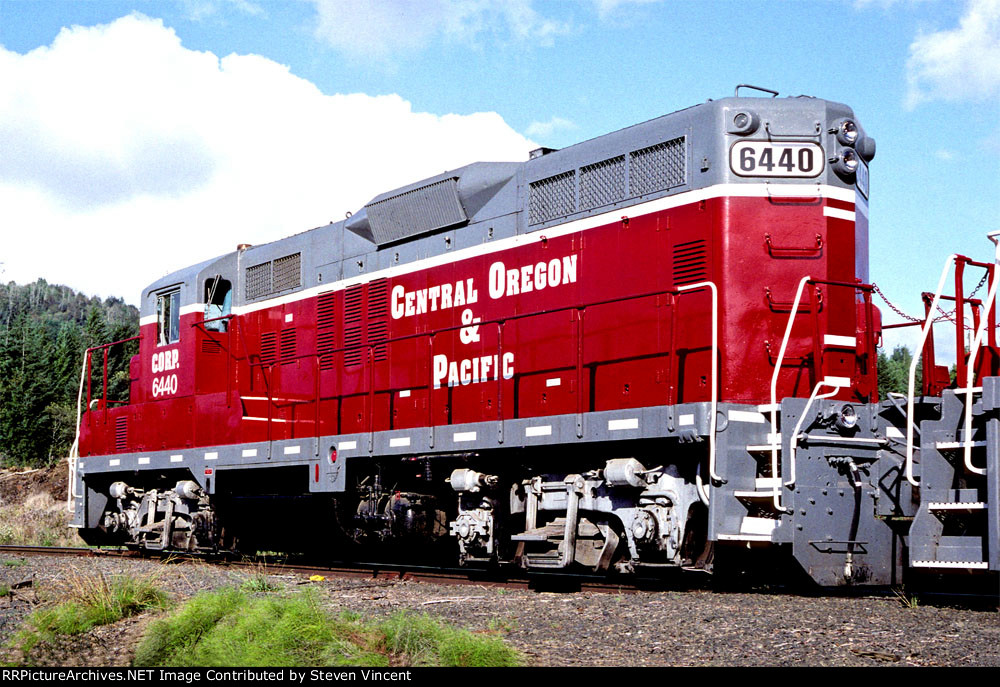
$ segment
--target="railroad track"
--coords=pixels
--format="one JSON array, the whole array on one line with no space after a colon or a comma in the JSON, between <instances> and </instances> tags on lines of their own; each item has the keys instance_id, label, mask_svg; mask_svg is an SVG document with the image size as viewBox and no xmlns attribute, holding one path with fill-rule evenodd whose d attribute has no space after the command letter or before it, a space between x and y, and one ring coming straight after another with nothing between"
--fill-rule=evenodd
<instances>
[{"instance_id":1,"label":"railroad track","mask_svg":"<svg viewBox=\"0 0 1000 687\"><path fill-rule=\"evenodd\" d=\"M532 589L570 592L583 591L614 593L631 593L643 591L690 589L707 587L708 575L696 575L701 584L693 584L694 577L679 586L676 579L607 580L579 574L501 574L483 571L375 562L350 563L344 562L317 564L291 556L283 557L259 556L238 558L234 556L167 553L161 554L135 551L123 548L54 547L13 545L0 545L0 555L15 556L106 557L158 559L166 563L200 562L229 567L266 570L266 574L296 574L308 576L319 575L324 577L376 579L390 581L408 581L441 584L495 586L516 589Z\"/></svg>"},{"instance_id":2,"label":"railroad track","mask_svg":"<svg viewBox=\"0 0 1000 687\"><path fill-rule=\"evenodd\" d=\"M99 557L142 558L157 560L170 564L199 562L228 567L263 571L267 574L286 574L307 576L321 575L325 578L366 579L386 581L407 581L438 584L471 585L542 591L615 593L622 594L655 591L688 591L713 589L711 574L691 571L670 571L676 573L656 578L632 578L628 580L608 580L580 574L533 573L529 575L517 572L502 574L463 568L457 569L378 562L340 562L317 564L291 556L276 557L268 556L241 557L217 555L139 552L123 548L52 547L13 545L0 545L0 555L20 556ZM948 604L998 606L998 592L938 592L927 590L914 590L913 594L923 599ZM899 596L893 589L871 588L843 588L842 593L863 596ZM771 584L764 591L769 593L784 591L794 593L802 590Z\"/></svg>"}]
</instances>

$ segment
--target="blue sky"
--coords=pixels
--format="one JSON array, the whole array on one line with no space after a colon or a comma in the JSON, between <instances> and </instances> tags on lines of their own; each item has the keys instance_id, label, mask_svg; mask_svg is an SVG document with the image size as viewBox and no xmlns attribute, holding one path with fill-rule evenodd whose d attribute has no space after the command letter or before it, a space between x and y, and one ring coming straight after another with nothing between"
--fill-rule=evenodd
<instances>
[{"instance_id":1,"label":"blue sky","mask_svg":"<svg viewBox=\"0 0 1000 687\"><path fill-rule=\"evenodd\" d=\"M102 295L119 295L134 304L143 285L168 271L231 250L239 242L259 243L345 216L379 192L475 159L522 159L535 143L560 147L706 100L730 95L736 83L752 83L790 94L808 94L848 103L879 146L871 170L871 276L893 300L913 314L920 310L919 291L933 288L946 254L991 255L985 232L1000 228L1000 0L941 1L895 0L824 1L530 0L294 0L189 0L181 2L57 2L0 0L0 280L26 282L39 277ZM102 239L128 247L102 251Z\"/></svg>"}]
</instances>

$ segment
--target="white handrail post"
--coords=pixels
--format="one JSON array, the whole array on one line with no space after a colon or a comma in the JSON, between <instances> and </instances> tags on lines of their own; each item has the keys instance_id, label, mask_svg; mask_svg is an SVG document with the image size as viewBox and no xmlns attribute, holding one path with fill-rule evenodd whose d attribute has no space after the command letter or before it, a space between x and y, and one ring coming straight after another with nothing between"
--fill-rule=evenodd
<instances>
[{"instance_id":1,"label":"white handrail post","mask_svg":"<svg viewBox=\"0 0 1000 687\"><path fill-rule=\"evenodd\" d=\"M785 484L785 486L794 486L796 479L796 469L795 459L797 448L798 436L805 419L812 404L815 400L828 398L837 394L842 387L839 385L822 380L817 383L802 412L790 438L790 450L789 454L790 478ZM822 386L829 386L832 390L822 394L818 393Z\"/></svg>"},{"instance_id":2,"label":"white handrail post","mask_svg":"<svg viewBox=\"0 0 1000 687\"><path fill-rule=\"evenodd\" d=\"M972 393L975 369L975 364L989 320L989 316L996 302L998 281L1000 283L1000 231L988 233L987 237L995 244L995 266L994 277L990 286L981 317L980 323L970 349L967 369L965 406L964 441L964 462L967 469L975 474L986 475L988 470L973 467L971 456L973 445L971 438L972 410L973 406Z\"/></svg>"},{"instance_id":3,"label":"white handrail post","mask_svg":"<svg viewBox=\"0 0 1000 687\"><path fill-rule=\"evenodd\" d=\"M919 483L915 479L913 475L913 433L915 426L913 420L914 409L915 375L920 356L915 354L912 359L909 371L907 397L908 401L907 412L907 444L905 474L907 480L913 487L919 487ZM946 259L932 303L921 331L921 336L917 351L922 351L929 331L933 328L934 319L932 315L939 302L950 267L957 259L957 254L952 254ZM924 370L924 374L930 374L931 370Z\"/></svg>"},{"instance_id":4,"label":"white handrail post","mask_svg":"<svg viewBox=\"0 0 1000 687\"><path fill-rule=\"evenodd\" d=\"M714 482L723 482L722 478L716 474L716 440L718 393L718 288L711 280L690 285L678 287L678 292L690 291L707 287L711 290L712 298L712 317L711 332L712 336L711 359L711 411L709 433L709 466L710 480Z\"/></svg>"},{"instance_id":5,"label":"white handrail post","mask_svg":"<svg viewBox=\"0 0 1000 687\"><path fill-rule=\"evenodd\" d=\"M67 512L74 512L73 504L75 499L80 496L74 492L76 475L76 462L79 455L79 448L80 430L82 414L81 410L82 398L87 369L88 352L85 351L81 372L77 403L76 428L75 438L70 450L68 459L69 467L69 478L67 504Z\"/></svg>"},{"instance_id":6,"label":"white handrail post","mask_svg":"<svg viewBox=\"0 0 1000 687\"><path fill-rule=\"evenodd\" d=\"M772 479L776 477L778 481L774 483L774 491L773 500L777 511L788 512L780 503L780 467L778 463L778 454L779 444L775 441L777 436L777 383L786 350L803 291L807 283L811 280L811 276L807 275L801 279L798 285L776 362L770 385L771 432L768 443L771 447L771 463Z\"/></svg>"}]
</instances>

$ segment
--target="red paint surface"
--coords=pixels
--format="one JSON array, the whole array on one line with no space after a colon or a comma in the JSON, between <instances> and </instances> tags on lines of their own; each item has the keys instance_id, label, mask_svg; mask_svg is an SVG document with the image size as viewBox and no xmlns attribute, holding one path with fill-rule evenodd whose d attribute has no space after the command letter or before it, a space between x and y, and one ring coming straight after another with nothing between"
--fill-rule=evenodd
<instances>
[{"instance_id":1,"label":"red paint surface","mask_svg":"<svg viewBox=\"0 0 1000 687\"><path fill-rule=\"evenodd\" d=\"M524 245L252 312L231 319L227 333L205 331L200 312L181 317L181 342L165 347L155 346L156 324L144 326L130 406L86 412L81 437L81 455L171 449L362 432L661 405L710 400L710 299L708 291L672 295L675 256L693 242L704 241L704 277L718 284L720 299L720 401L768 403L774 356L780 346L796 287L802 276L853 283L867 277L867 220L858 212L857 223L824 216L823 206L853 211L853 204L833 200L729 197L708 200L564 236L545 238L538 232ZM489 293L490 266L501 260L508 269L545 263L576 255L576 281L535 290L495 299ZM410 291L473 279L478 298L475 304L393 319L390 300L394 286ZM816 381L811 365L800 359L813 351L817 324L804 297L778 386L778 397L808 395ZM863 349L864 312L853 289L819 286L818 335L856 336ZM511 353L515 376L434 389L434 355L456 361ZM868 395L857 350L824 347L821 374L852 378L854 384L841 398ZM177 348L177 393L154 397L153 354ZM479 341L462 342L459 328L466 307L479 319ZM127 417L127 441L115 443L115 422Z\"/></svg>"}]
</instances>

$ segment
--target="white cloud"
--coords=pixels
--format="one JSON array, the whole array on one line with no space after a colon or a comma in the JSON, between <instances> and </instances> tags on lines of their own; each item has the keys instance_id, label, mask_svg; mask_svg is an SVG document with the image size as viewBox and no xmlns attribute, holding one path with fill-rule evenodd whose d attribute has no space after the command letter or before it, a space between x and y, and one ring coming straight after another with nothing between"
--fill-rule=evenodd
<instances>
[{"instance_id":1,"label":"white cloud","mask_svg":"<svg viewBox=\"0 0 1000 687\"><path fill-rule=\"evenodd\" d=\"M1000 95L1000 0L969 0L957 28L918 35L910 45L910 56L907 64L908 80L907 106L911 108L929 100L991 100Z\"/></svg>"},{"instance_id":2,"label":"white cloud","mask_svg":"<svg viewBox=\"0 0 1000 687\"><path fill-rule=\"evenodd\" d=\"M523 160L535 145L509 127L497 113L439 115L416 112L401 96L326 95L281 65L257 55L217 55L185 49L174 32L157 20L135 14L98 27L64 29L51 45L22 55L0 48L0 214L2 279L26 282L40 277L100 295L118 295L136 303L141 287L169 271L233 250L239 242L260 243L344 217L376 194L475 160Z\"/></svg>"},{"instance_id":3,"label":"white cloud","mask_svg":"<svg viewBox=\"0 0 1000 687\"><path fill-rule=\"evenodd\" d=\"M336 49L349 54L385 60L400 53L419 50L434 39L473 44L485 33L549 46L555 37L570 31L567 23L545 17L535 10L530 0L376 0L308 0L315 5L318 17L316 36Z\"/></svg>"},{"instance_id":4,"label":"white cloud","mask_svg":"<svg viewBox=\"0 0 1000 687\"><path fill-rule=\"evenodd\" d=\"M554 116L546 122L533 122L525 129L525 134L530 137L544 139L551 136L557 132L574 130L580 128L575 123L567 119L556 116Z\"/></svg>"}]
</instances>

